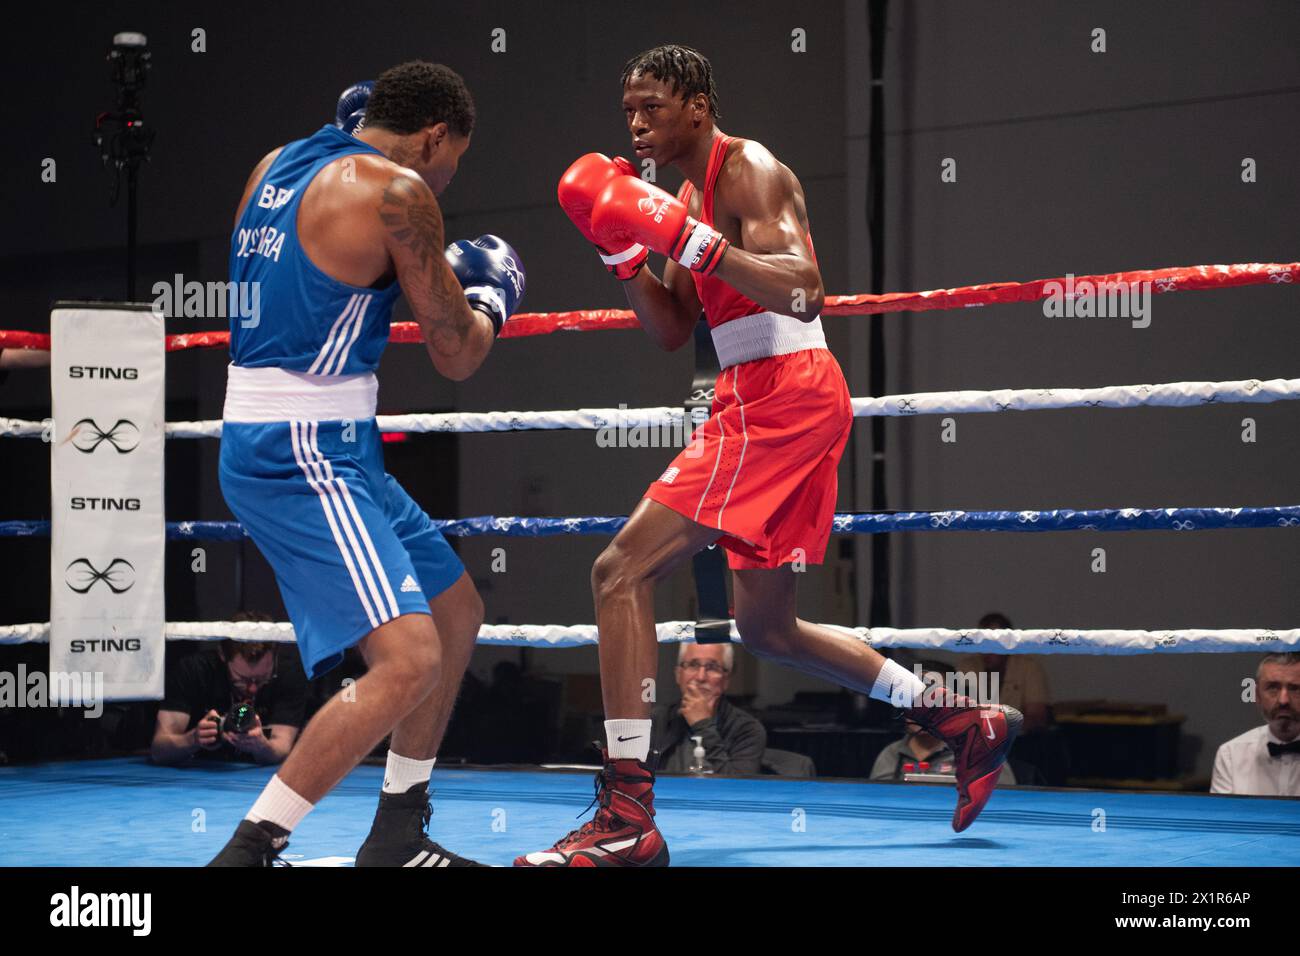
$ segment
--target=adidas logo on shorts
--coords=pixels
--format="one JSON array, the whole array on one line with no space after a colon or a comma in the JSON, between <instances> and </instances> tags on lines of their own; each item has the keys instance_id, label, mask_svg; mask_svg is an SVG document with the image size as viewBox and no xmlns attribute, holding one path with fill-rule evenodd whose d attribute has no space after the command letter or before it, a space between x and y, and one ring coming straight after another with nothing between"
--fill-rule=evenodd
<instances>
[{"instance_id":1,"label":"adidas logo on shorts","mask_svg":"<svg viewBox=\"0 0 1300 956\"><path fill-rule=\"evenodd\" d=\"M420 586L410 574L408 574L403 581L400 587L400 591L406 593L420 591Z\"/></svg>"},{"instance_id":2,"label":"adidas logo on shorts","mask_svg":"<svg viewBox=\"0 0 1300 956\"><path fill-rule=\"evenodd\" d=\"M657 481L671 485L680 472L680 469L676 467L669 467Z\"/></svg>"}]
</instances>

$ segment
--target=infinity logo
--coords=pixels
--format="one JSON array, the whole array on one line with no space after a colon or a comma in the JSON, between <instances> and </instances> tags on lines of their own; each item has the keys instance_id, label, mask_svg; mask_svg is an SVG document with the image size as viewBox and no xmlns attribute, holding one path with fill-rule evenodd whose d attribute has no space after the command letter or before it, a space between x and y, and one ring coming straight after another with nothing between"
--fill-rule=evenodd
<instances>
[{"instance_id":1,"label":"infinity logo","mask_svg":"<svg viewBox=\"0 0 1300 956\"><path fill-rule=\"evenodd\" d=\"M500 261L504 268L514 288L517 297L522 297L524 286L524 281L521 269L512 257L507 255L501 257Z\"/></svg>"},{"instance_id":2,"label":"infinity logo","mask_svg":"<svg viewBox=\"0 0 1300 956\"><path fill-rule=\"evenodd\" d=\"M100 428L92 418L85 418L75 423L67 439L79 450L87 454L92 453L106 440L120 454L127 454L138 446L140 433L138 428L132 421L120 419L106 431Z\"/></svg>"},{"instance_id":3,"label":"infinity logo","mask_svg":"<svg viewBox=\"0 0 1300 956\"><path fill-rule=\"evenodd\" d=\"M116 558L102 571L96 569L88 559L80 558L70 563L65 571L65 581L71 590L80 594L87 593L97 582L103 581L113 594L122 594L134 585L134 568L126 559Z\"/></svg>"}]
</instances>

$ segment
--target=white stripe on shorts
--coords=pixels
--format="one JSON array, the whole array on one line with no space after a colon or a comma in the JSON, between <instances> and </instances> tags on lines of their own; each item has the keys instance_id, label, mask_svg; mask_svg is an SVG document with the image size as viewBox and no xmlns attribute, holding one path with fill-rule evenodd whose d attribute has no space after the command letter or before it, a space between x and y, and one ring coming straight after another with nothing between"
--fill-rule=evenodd
<instances>
[{"instance_id":1,"label":"white stripe on shorts","mask_svg":"<svg viewBox=\"0 0 1300 956\"><path fill-rule=\"evenodd\" d=\"M356 507L349 488L342 478L334 477L331 462L320 453L317 442L317 422L310 423L310 448L323 466L329 481L336 483L341 492L341 497L352 517L356 528L365 546L376 575L387 599L389 610L384 616L382 599L376 598L382 616L387 620L399 615L398 603L385 570L379 558L368 531Z\"/></svg>"},{"instance_id":2,"label":"white stripe on shorts","mask_svg":"<svg viewBox=\"0 0 1300 956\"><path fill-rule=\"evenodd\" d=\"M360 577L349 546L339 528L339 523L343 522L348 538L354 538L341 509L337 519L335 513L335 489L323 481L317 466L309 460L304 433L307 423L290 420L289 424L295 460L303 472L311 488L317 492L328 524L337 546L354 584L355 589L372 627L378 627L382 622L376 612L375 605L379 603L377 598L373 604ZM361 569L369 580L369 572L363 564Z\"/></svg>"},{"instance_id":3,"label":"white stripe on shorts","mask_svg":"<svg viewBox=\"0 0 1300 956\"><path fill-rule=\"evenodd\" d=\"M717 516L717 526L720 530L722 526L722 516L743 464L743 459L747 448L748 438L745 418L743 398L738 393L738 372L739 366L733 366L733 391L739 404L743 442L741 451L732 482L728 489L727 494Z\"/></svg>"},{"instance_id":4,"label":"white stripe on shorts","mask_svg":"<svg viewBox=\"0 0 1300 956\"><path fill-rule=\"evenodd\" d=\"M719 449L715 461L714 468L709 481L699 500L693 520L700 524L699 518L703 503L709 492L716 477L726 436L721 417L719 414L717 421L720 434Z\"/></svg>"}]
</instances>

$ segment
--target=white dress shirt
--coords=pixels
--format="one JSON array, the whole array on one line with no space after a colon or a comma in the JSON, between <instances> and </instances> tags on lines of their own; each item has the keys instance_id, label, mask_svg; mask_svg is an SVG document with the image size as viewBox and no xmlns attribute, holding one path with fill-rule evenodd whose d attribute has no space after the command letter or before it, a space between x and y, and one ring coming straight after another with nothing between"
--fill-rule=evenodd
<instances>
[{"instance_id":1,"label":"white dress shirt","mask_svg":"<svg viewBox=\"0 0 1300 956\"><path fill-rule=\"evenodd\" d=\"M1266 723L1227 741L1217 749L1210 792L1244 795L1300 796L1300 753L1289 753L1274 757L1270 756L1267 746L1269 742L1277 744L1283 743L1271 731Z\"/></svg>"}]
</instances>

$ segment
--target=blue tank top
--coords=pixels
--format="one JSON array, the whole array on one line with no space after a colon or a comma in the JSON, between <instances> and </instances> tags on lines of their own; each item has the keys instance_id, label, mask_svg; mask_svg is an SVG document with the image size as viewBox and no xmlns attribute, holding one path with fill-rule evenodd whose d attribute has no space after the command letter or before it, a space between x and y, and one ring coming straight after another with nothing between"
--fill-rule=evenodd
<instances>
[{"instance_id":1,"label":"blue tank top","mask_svg":"<svg viewBox=\"0 0 1300 956\"><path fill-rule=\"evenodd\" d=\"M402 291L397 280L380 289L351 286L327 275L311 262L300 243L297 232L297 215L301 199L315 176L325 165L347 154L380 152L332 125L325 125L311 137L286 144L255 189L232 235L229 268L231 283L230 354L233 365L244 367L270 367L333 376L375 371L388 338L392 306ZM250 302L258 305L256 317L251 315Z\"/></svg>"}]
</instances>

